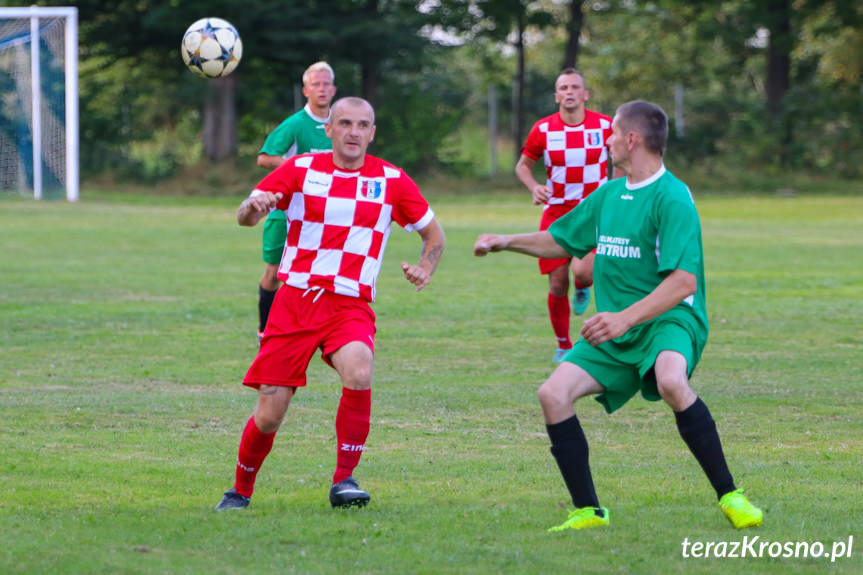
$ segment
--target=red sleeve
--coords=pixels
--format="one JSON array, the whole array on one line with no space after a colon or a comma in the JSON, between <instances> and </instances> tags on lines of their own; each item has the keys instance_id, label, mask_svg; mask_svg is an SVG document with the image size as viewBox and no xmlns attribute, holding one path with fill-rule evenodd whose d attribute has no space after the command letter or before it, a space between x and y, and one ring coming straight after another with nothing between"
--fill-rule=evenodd
<instances>
[{"instance_id":1,"label":"red sleeve","mask_svg":"<svg viewBox=\"0 0 863 575\"><path fill-rule=\"evenodd\" d=\"M546 145L544 134L540 131L539 126L540 122L538 122L532 127L525 144L522 150L522 154L536 161L540 159L545 151Z\"/></svg>"},{"instance_id":2,"label":"red sleeve","mask_svg":"<svg viewBox=\"0 0 863 575\"><path fill-rule=\"evenodd\" d=\"M282 164L261 180L255 188L255 191L269 192L274 194L281 193L282 197L275 208L283 210L288 209L292 193L300 188L295 184L298 180L298 173L306 171L296 167L295 162L297 157L293 157Z\"/></svg>"},{"instance_id":3,"label":"red sleeve","mask_svg":"<svg viewBox=\"0 0 863 575\"><path fill-rule=\"evenodd\" d=\"M410 230L424 228L430 218L430 208L428 202L422 195L418 186L405 172L400 170L400 177L392 180L397 192L394 197L392 218L402 227Z\"/></svg>"}]
</instances>

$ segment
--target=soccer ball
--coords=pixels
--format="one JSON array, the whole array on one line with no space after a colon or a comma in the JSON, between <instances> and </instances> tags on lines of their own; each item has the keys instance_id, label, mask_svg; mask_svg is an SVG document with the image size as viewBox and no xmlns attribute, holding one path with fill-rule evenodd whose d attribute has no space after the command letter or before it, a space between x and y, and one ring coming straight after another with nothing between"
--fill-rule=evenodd
<instances>
[{"instance_id":1,"label":"soccer ball","mask_svg":"<svg viewBox=\"0 0 863 575\"><path fill-rule=\"evenodd\" d=\"M229 75L238 65L242 56L242 42L236 29L226 20L218 18L202 18L191 25L184 34L181 44L181 55L186 66L195 74L204 78L215 78Z\"/></svg>"}]
</instances>

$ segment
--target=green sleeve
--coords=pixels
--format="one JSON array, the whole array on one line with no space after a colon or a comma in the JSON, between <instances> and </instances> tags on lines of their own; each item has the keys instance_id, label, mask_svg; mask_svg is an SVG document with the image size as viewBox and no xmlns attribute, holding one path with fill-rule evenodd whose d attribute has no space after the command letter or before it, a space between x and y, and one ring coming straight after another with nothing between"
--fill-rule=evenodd
<instances>
[{"instance_id":1,"label":"green sleeve","mask_svg":"<svg viewBox=\"0 0 863 575\"><path fill-rule=\"evenodd\" d=\"M285 120L275 129L267 137L262 148L259 153L276 156L284 156L291 148L295 144L297 139L295 126L291 116Z\"/></svg>"},{"instance_id":2,"label":"green sleeve","mask_svg":"<svg viewBox=\"0 0 863 575\"><path fill-rule=\"evenodd\" d=\"M551 224L548 230L556 242L570 254L581 259L592 251L597 245L597 239L598 213L602 194L599 188L569 212Z\"/></svg>"},{"instance_id":3,"label":"green sleeve","mask_svg":"<svg viewBox=\"0 0 863 575\"><path fill-rule=\"evenodd\" d=\"M702 248L700 222L696 208L685 187L683 192L667 198L661 203L658 215L659 262L657 271L662 274L678 269L697 274L701 268L702 260Z\"/></svg>"}]
</instances>

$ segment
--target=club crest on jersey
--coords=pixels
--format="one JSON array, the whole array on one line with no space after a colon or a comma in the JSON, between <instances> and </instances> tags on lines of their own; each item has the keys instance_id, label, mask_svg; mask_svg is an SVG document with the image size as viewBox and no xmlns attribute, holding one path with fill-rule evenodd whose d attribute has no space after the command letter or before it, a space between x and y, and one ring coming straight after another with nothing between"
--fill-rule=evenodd
<instances>
[{"instance_id":1,"label":"club crest on jersey","mask_svg":"<svg viewBox=\"0 0 863 575\"><path fill-rule=\"evenodd\" d=\"M585 132L585 145L591 147L598 147L602 145L602 135L601 130L590 130Z\"/></svg>"},{"instance_id":2,"label":"club crest on jersey","mask_svg":"<svg viewBox=\"0 0 863 575\"><path fill-rule=\"evenodd\" d=\"M384 200L386 179L384 178L362 178L358 178L358 199L363 200L380 202Z\"/></svg>"}]
</instances>

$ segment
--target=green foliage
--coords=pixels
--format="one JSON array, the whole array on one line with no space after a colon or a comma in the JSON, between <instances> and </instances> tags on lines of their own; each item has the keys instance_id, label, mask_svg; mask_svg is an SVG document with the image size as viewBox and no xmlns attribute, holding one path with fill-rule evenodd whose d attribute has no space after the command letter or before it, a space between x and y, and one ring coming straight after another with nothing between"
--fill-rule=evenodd
<instances>
[{"instance_id":1,"label":"green foliage","mask_svg":"<svg viewBox=\"0 0 863 575\"><path fill-rule=\"evenodd\" d=\"M411 171L425 171L438 165L438 150L447 136L458 128L469 112L463 105L468 93L461 77L446 72L442 65L447 56L446 50L436 53L429 52L418 70L393 75L380 92L379 110L386 110L376 116L377 127L374 146L370 152Z\"/></svg>"},{"instance_id":2,"label":"green foliage","mask_svg":"<svg viewBox=\"0 0 863 575\"><path fill-rule=\"evenodd\" d=\"M85 176L104 173L153 181L184 170L199 159L202 111L208 84L185 71L176 48L187 25L203 15L219 15L235 23L244 39L245 55L237 74L238 141L242 156L255 154L269 131L294 110L294 88L307 64L325 58L336 68L339 95L377 94L379 127L375 152L412 170L483 172L485 159L472 148L464 148L467 130L486 130L487 88L495 84L499 95L499 132L503 141L512 142L512 86L517 63L508 35L521 17L527 30L524 127L555 109L550 92L562 58L568 10L559 2L316 0L308 2L212 0L82 0L75 3L80 9L81 71L81 154ZM637 2L614 0L585 4L579 64L591 90L589 106L610 115L623 102L641 97L661 104L673 117L675 84L684 86L684 139L669 143L678 158L692 164L719 161L754 166L832 171L854 176L861 174L859 127L863 121L859 96L863 65L863 5L851 0L797 1L790 16L793 35L791 82L776 126L766 124L766 47L753 39L771 20L770 3L729 0ZM461 38L462 46L438 46L428 38L435 26ZM62 0L40 1L43 5L68 4Z\"/></svg>"},{"instance_id":3,"label":"green foliage","mask_svg":"<svg viewBox=\"0 0 863 575\"><path fill-rule=\"evenodd\" d=\"M108 198L84 189L81 203L6 201L0 209L3 280L0 285L0 421L2 501L0 505L0 570L4 573L139 573L501 574L604 573L722 574L732 569L761 574L861 573L859 455L863 446L859 317L863 314L860 223L863 205L861 197L749 195L726 197L696 194L705 236L711 339L692 383L715 416L735 478L767 513L764 527L744 533L734 531L719 512L709 484L679 438L669 408L637 399L610 417L590 399L577 404L591 447L591 463L602 503L611 509L610 529L550 535L545 529L565 519L568 498L549 450L535 389L551 372L553 343L545 305L546 282L530 258L512 253L474 259L470 247L480 231L533 231L540 216L525 194L486 188L449 196L430 183L425 188L448 235L448 249L430 286L417 295L404 280L397 262L418 257L417 235L393 231L378 288L375 387L371 434L357 476L373 497L370 507L345 513L330 509L326 497L335 456L333 425L339 390L336 376L314 357L308 387L297 395L261 473L253 503L244 513L216 514L211 509L230 485L239 437L256 397L238 383L254 355L260 231L237 227L233 212L241 199L149 198L122 192ZM683 559L682 540L741 542L746 535L764 541L855 541L853 558Z\"/></svg>"}]
</instances>

